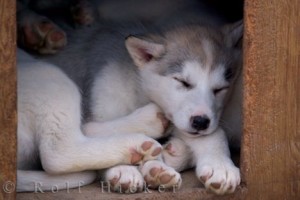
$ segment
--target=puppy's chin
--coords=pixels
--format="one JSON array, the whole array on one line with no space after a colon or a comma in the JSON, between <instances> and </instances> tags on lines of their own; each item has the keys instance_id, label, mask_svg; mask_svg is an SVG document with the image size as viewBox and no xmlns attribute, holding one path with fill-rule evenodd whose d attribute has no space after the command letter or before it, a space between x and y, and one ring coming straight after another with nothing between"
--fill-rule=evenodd
<instances>
[{"instance_id":1,"label":"puppy's chin","mask_svg":"<svg viewBox=\"0 0 300 200\"><path fill-rule=\"evenodd\" d=\"M191 131L181 130L180 132L184 135L191 138L195 138L209 135L213 133L214 133L217 128L218 127L210 127L209 129L202 131Z\"/></svg>"}]
</instances>

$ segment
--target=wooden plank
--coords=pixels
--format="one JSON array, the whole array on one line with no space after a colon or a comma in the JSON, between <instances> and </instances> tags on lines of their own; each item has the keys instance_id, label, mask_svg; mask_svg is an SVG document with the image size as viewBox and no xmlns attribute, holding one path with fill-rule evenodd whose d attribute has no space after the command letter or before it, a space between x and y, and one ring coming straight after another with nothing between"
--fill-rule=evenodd
<instances>
[{"instance_id":1,"label":"wooden plank","mask_svg":"<svg viewBox=\"0 0 300 200\"><path fill-rule=\"evenodd\" d=\"M16 67L15 69L16 62L15 55L16 41L15 36L16 32L15 23L16 18L15 15L15 1L7 0L0 0L0 131L0 199L10 200L11 199L15 199L16 171L16 124L17 120L16 109Z\"/></svg>"},{"instance_id":2,"label":"wooden plank","mask_svg":"<svg viewBox=\"0 0 300 200\"><path fill-rule=\"evenodd\" d=\"M252 200L265 199L300 199L300 87L300 0L246 0L245 2L244 67L245 86L244 95L244 147L242 153L242 171L248 190L247 199Z\"/></svg>"}]
</instances>

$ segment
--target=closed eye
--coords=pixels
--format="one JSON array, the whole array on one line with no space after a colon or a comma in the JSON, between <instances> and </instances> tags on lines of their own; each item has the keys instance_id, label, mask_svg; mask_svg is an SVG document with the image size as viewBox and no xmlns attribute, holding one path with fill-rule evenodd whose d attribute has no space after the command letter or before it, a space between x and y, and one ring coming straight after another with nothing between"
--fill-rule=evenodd
<instances>
[{"instance_id":1,"label":"closed eye","mask_svg":"<svg viewBox=\"0 0 300 200\"><path fill-rule=\"evenodd\" d=\"M186 81L182 79L175 77L174 78L175 80L181 83L184 88L191 89L192 87L192 85Z\"/></svg>"},{"instance_id":2,"label":"closed eye","mask_svg":"<svg viewBox=\"0 0 300 200\"><path fill-rule=\"evenodd\" d=\"M220 92L225 91L230 87L226 86L225 87L217 88L218 89L213 89L213 91L214 95L218 95Z\"/></svg>"}]
</instances>

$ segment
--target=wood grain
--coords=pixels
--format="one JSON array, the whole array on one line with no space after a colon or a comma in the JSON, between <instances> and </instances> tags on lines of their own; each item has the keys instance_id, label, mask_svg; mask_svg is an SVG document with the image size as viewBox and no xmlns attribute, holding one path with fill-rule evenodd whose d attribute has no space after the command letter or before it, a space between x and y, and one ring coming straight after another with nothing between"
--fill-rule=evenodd
<instances>
[{"instance_id":1,"label":"wood grain","mask_svg":"<svg viewBox=\"0 0 300 200\"><path fill-rule=\"evenodd\" d=\"M247 199L251 200L268 199L300 199L300 87L300 0L271 0L267 1L263 0L246 0L245 5L244 64L245 89L244 94L244 133L242 159L242 169L248 191Z\"/></svg>"},{"instance_id":2,"label":"wood grain","mask_svg":"<svg viewBox=\"0 0 300 200\"><path fill-rule=\"evenodd\" d=\"M15 14L15 1L7 0L0 0L0 199L10 200L16 197L15 191L16 179L16 129L17 118L16 113L16 61L15 57L16 53L16 41L15 36L16 32L15 23L16 19Z\"/></svg>"}]
</instances>

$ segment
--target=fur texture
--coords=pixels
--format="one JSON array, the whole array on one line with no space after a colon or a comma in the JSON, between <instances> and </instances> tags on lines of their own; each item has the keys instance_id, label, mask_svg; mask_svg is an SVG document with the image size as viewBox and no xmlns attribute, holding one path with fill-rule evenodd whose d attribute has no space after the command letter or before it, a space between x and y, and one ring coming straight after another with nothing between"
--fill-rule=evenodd
<instances>
[{"instance_id":1,"label":"fur texture","mask_svg":"<svg viewBox=\"0 0 300 200\"><path fill-rule=\"evenodd\" d=\"M132 33L144 33L146 28L137 25L121 26L117 29L109 28L101 25L94 28L79 30L70 35L70 45L56 55L43 58L43 62L34 59L20 51L18 55L18 110L19 114L18 135L18 170L31 170L28 174L19 171L18 191L35 191L37 182L42 182L41 188L47 190L51 184L47 180L47 176L56 177L57 185L64 186L65 180L82 181L87 184L95 179L94 173L85 172L78 176L78 172L110 168L106 173L105 179L111 183L116 191L130 192L132 187L139 188L142 180L154 188L163 185L170 187L182 184L178 171L195 166L197 178L209 189L219 194L232 193L240 182L239 169L235 167L230 158L226 136L219 122L226 103L235 101L229 98L241 67L241 50L237 46L242 34L242 22L218 29L208 25L196 25L167 28L158 33L126 37ZM164 137L168 119L174 126L170 142L163 148L153 138ZM40 167L45 171L42 175L32 172ZM222 122L233 116L227 113L229 117L223 117ZM139 163L139 167L130 165ZM60 181L59 174L64 174ZM64 179L66 173L70 178Z\"/></svg>"}]
</instances>

